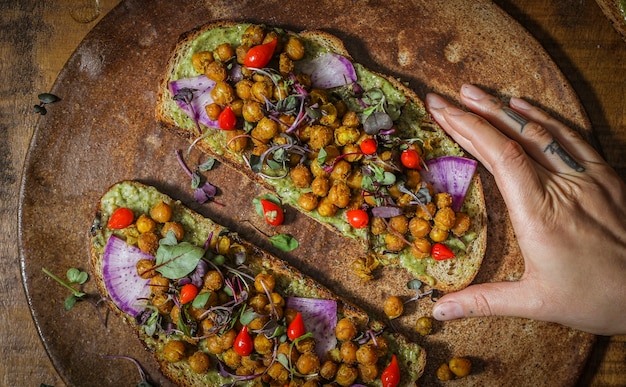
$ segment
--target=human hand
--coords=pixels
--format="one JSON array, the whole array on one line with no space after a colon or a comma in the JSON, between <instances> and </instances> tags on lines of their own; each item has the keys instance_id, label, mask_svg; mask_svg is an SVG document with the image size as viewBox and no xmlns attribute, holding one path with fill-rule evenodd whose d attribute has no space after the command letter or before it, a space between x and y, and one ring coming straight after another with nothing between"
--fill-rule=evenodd
<instances>
[{"instance_id":1,"label":"human hand","mask_svg":"<svg viewBox=\"0 0 626 387\"><path fill-rule=\"evenodd\" d=\"M433 316L440 320L493 315L522 317L555 322L581 330L602 335L626 334L626 185L596 151L575 132L543 111L518 98L511 98L509 106L502 104L498 99L471 85L461 87L461 100L471 112L465 112L438 95L429 94L426 99L428 109L437 122L465 149L479 160L494 177L504 199L525 263L524 273L518 281L472 285L461 291L445 295L434 305Z\"/></svg>"}]
</instances>

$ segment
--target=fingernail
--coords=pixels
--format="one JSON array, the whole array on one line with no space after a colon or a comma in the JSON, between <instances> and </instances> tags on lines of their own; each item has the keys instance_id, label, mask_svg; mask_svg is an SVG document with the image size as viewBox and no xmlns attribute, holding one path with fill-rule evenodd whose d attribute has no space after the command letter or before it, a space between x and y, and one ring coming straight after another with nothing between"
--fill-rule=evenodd
<instances>
[{"instance_id":1,"label":"fingernail","mask_svg":"<svg viewBox=\"0 0 626 387\"><path fill-rule=\"evenodd\" d=\"M435 319L440 320L450 320L459 318L464 317L464 312L462 306L455 302L449 301L441 304L437 303L433 310L433 315Z\"/></svg>"},{"instance_id":2,"label":"fingernail","mask_svg":"<svg viewBox=\"0 0 626 387\"><path fill-rule=\"evenodd\" d=\"M481 89L473 85L463 85L461 89L461 93L465 96L473 100L478 100L484 98L488 95Z\"/></svg>"},{"instance_id":3,"label":"fingernail","mask_svg":"<svg viewBox=\"0 0 626 387\"><path fill-rule=\"evenodd\" d=\"M511 97L510 102L510 104L512 107L524 110L528 110L532 108L532 106L526 101L520 98L515 97Z\"/></svg>"}]
</instances>

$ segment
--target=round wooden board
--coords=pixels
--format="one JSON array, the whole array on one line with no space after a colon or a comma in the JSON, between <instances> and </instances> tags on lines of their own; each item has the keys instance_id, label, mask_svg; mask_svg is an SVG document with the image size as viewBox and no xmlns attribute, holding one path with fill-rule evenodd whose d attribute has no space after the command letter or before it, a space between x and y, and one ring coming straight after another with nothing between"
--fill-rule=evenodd
<instances>
[{"instance_id":1,"label":"round wooden board","mask_svg":"<svg viewBox=\"0 0 626 387\"><path fill-rule=\"evenodd\" d=\"M372 69L401 78L422 96L431 89L454 99L461 84L468 81L498 92L504 98L511 95L526 97L542 92L541 106L566 117L565 121L589 136L590 126L576 95L555 64L528 33L490 1L417 1L392 4L353 0L315 1L222 1L190 2L152 1L149 7L139 0L129 0L112 10L87 36L61 72L52 92L61 97L41 120L33 138L25 168L20 209L19 239L23 277L34 319L52 361L68 385L134 385L139 379L133 364L104 355L125 355L139 360L158 384L167 385L150 355L119 318L83 302L69 312L62 307L68 292L42 273L42 266L62 276L69 267L89 268L87 239L96 203L107 187L121 179L135 179L155 186L266 248L268 242L252 225L270 233L255 215L251 199L265 191L223 165L207 175L220 189L219 204L194 205L188 180L177 164L174 151L188 147L185 142L159 130L153 118L157 83L179 34L207 22L226 19L266 23L294 30L323 29L342 38L355 59ZM595 337L550 323L508 318L486 318L436 324L436 333L424 339L411 333L412 323L421 315L430 313L432 302L424 299L393 325L424 346L428 354L428 364L421 385L436 385L435 369L452 356L471 356L475 371L459 385L572 385L578 379ZM341 254L346 243L291 208L281 232L291 232L302 242L298 251L280 256L343 296L380 317L383 299L392 294L411 297L405 285L408 278L399 271L385 270L371 283L359 283L345 267L355 258ZM514 280L522 274L523 265L505 207L491 177L481 169L488 205L489 237L487 255L476 282ZM87 292L96 293L92 280L85 288Z\"/></svg>"}]
</instances>

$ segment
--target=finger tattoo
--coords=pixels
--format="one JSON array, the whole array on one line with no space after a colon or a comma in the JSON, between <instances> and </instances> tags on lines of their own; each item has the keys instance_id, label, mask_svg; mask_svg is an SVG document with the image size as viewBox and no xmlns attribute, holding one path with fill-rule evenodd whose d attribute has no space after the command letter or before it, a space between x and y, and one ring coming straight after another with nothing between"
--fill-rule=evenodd
<instances>
[{"instance_id":1,"label":"finger tattoo","mask_svg":"<svg viewBox=\"0 0 626 387\"><path fill-rule=\"evenodd\" d=\"M502 109L505 113L508 116L514 121L518 124L520 125L519 132L522 133L525 127L529 122L530 121L515 111L507 107L502 107Z\"/></svg>"},{"instance_id":2,"label":"finger tattoo","mask_svg":"<svg viewBox=\"0 0 626 387\"><path fill-rule=\"evenodd\" d=\"M552 154L556 154L565 164L573 169L578 172L583 172L586 168L579 163L559 144L557 140L553 140L545 149L544 152L548 152L548 151Z\"/></svg>"}]
</instances>

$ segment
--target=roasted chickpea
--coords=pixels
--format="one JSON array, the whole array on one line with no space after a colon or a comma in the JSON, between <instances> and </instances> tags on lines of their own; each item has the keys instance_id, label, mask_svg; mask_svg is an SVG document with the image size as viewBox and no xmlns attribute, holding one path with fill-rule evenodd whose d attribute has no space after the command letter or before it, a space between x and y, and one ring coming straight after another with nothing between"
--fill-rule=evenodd
<instances>
[{"instance_id":1,"label":"roasted chickpea","mask_svg":"<svg viewBox=\"0 0 626 387\"><path fill-rule=\"evenodd\" d=\"M455 357L449 361L448 365L451 372L458 377L463 377L468 376L471 372L472 364L470 359L465 357Z\"/></svg>"},{"instance_id":2,"label":"roasted chickpea","mask_svg":"<svg viewBox=\"0 0 626 387\"><path fill-rule=\"evenodd\" d=\"M157 250L159 246L159 237L153 232L146 232L141 234L140 234L137 240L137 246L144 252L155 256Z\"/></svg>"},{"instance_id":3,"label":"roasted chickpea","mask_svg":"<svg viewBox=\"0 0 626 387\"><path fill-rule=\"evenodd\" d=\"M336 383L343 387L346 387L352 385L358 377L358 370L354 367L347 364L341 364L338 368L335 379Z\"/></svg>"},{"instance_id":4,"label":"roasted chickpea","mask_svg":"<svg viewBox=\"0 0 626 387\"><path fill-rule=\"evenodd\" d=\"M349 111L345 113L345 114L342 118L342 125L350 127L358 127L360 124L357 113L353 111Z\"/></svg>"},{"instance_id":5,"label":"roasted chickpea","mask_svg":"<svg viewBox=\"0 0 626 387\"><path fill-rule=\"evenodd\" d=\"M362 181L363 179L363 175L360 169L354 169L347 178L346 180L346 184L347 184L349 188L357 190L361 188ZM361 197L364 195L359 195L357 196Z\"/></svg>"},{"instance_id":6,"label":"roasted chickpea","mask_svg":"<svg viewBox=\"0 0 626 387\"><path fill-rule=\"evenodd\" d=\"M452 197L449 193L444 192L435 194L433 202L434 201L435 203L437 208L440 209L453 206L452 205Z\"/></svg>"},{"instance_id":7,"label":"roasted chickpea","mask_svg":"<svg viewBox=\"0 0 626 387\"><path fill-rule=\"evenodd\" d=\"M455 223L451 230L455 236L461 236L465 234L471 226L471 219L467 214L462 212L457 212L455 219Z\"/></svg>"},{"instance_id":8,"label":"roasted chickpea","mask_svg":"<svg viewBox=\"0 0 626 387\"><path fill-rule=\"evenodd\" d=\"M323 165L320 165L320 163L314 160L310 165L310 169L314 177L328 177L329 173L325 171ZM317 154L314 155L317 157Z\"/></svg>"},{"instance_id":9,"label":"roasted chickpea","mask_svg":"<svg viewBox=\"0 0 626 387\"><path fill-rule=\"evenodd\" d=\"M375 363L373 364L364 364L358 363L358 369L359 377L363 383L372 383L377 379L378 375L378 367Z\"/></svg>"},{"instance_id":10,"label":"roasted chickpea","mask_svg":"<svg viewBox=\"0 0 626 387\"><path fill-rule=\"evenodd\" d=\"M146 279L151 278L156 275L156 271L154 269L154 260L148 259L140 259L136 264L136 269L138 274L141 278Z\"/></svg>"},{"instance_id":11,"label":"roasted chickpea","mask_svg":"<svg viewBox=\"0 0 626 387\"><path fill-rule=\"evenodd\" d=\"M330 380L334 379L338 368L337 364L335 362L328 360L326 360L322 365L320 369L320 376L326 380Z\"/></svg>"},{"instance_id":12,"label":"roasted chickpea","mask_svg":"<svg viewBox=\"0 0 626 387\"><path fill-rule=\"evenodd\" d=\"M405 245L405 243L403 239L399 236L393 233L387 233L384 238L386 249L392 252L398 252L404 249Z\"/></svg>"},{"instance_id":13,"label":"roasted chickpea","mask_svg":"<svg viewBox=\"0 0 626 387\"><path fill-rule=\"evenodd\" d=\"M301 194L298 199L298 203L299 207L306 211L311 211L317 208L319 201L318 197L312 192L307 192L302 194Z\"/></svg>"},{"instance_id":14,"label":"roasted chickpea","mask_svg":"<svg viewBox=\"0 0 626 387\"><path fill-rule=\"evenodd\" d=\"M224 348L222 346L220 337L216 334L208 336L205 340L205 343L207 351L212 354L220 354L224 352ZM208 319L204 320L202 322L210 320ZM207 331L208 333L208 328Z\"/></svg>"},{"instance_id":15,"label":"roasted chickpea","mask_svg":"<svg viewBox=\"0 0 626 387\"><path fill-rule=\"evenodd\" d=\"M222 361L229 367L234 369L238 368L241 364L241 356L232 348L228 348L230 349L225 350L222 355Z\"/></svg>"},{"instance_id":16,"label":"roasted chickpea","mask_svg":"<svg viewBox=\"0 0 626 387\"><path fill-rule=\"evenodd\" d=\"M449 233L447 230L443 230L437 227L433 227L430 233L429 234L430 239L434 242L443 242L448 239Z\"/></svg>"},{"instance_id":17,"label":"roasted chickpea","mask_svg":"<svg viewBox=\"0 0 626 387\"><path fill-rule=\"evenodd\" d=\"M339 341L350 341L356 337L357 333L357 328L354 322L346 317L338 321L335 330L335 335Z\"/></svg>"},{"instance_id":18,"label":"roasted chickpea","mask_svg":"<svg viewBox=\"0 0 626 387\"><path fill-rule=\"evenodd\" d=\"M342 362L349 364L353 364L357 362L357 355L358 346L352 341L344 341L340 347L340 354Z\"/></svg>"},{"instance_id":19,"label":"roasted chickpea","mask_svg":"<svg viewBox=\"0 0 626 387\"><path fill-rule=\"evenodd\" d=\"M383 218L377 217L372 217L371 220L370 231L371 231L373 235L380 235L384 234L387 230L387 226Z\"/></svg>"},{"instance_id":20,"label":"roasted chickpea","mask_svg":"<svg viewBox=\"0 0 626 387\"><path fill-rule=\"evenodd\" d=\"M166 360L170 362L177 362L183 359L185 355L186 350L185 343L179 340L171 340L164 346L163 350L163 354Z\"/></svg>"},{"instance_id":21,"label":"roasted chickpea","mask_svg":"<svg viewBox=\"0 0 626 387\"><path fill-rule=\"evenodd\" d=\"M408 225L409 221L407 217L404 215L399 215L393 217L389 219L388 223L389 225L389 229L392 230L397 233L401 234L405 234L408 230Z\"/></svg>"},{"instance_id":22,"label":"roasted chickpea","mask_svg":"<svg viewBox=\"0 0 626 387\"><path fill-rule=\"evenodd\" d=\"M417 217L413 217L409 222L409 230L412 236L416 238L421 238L427 236L431 230L430 224L427 220Z\"/></svg>"},{"instance_id":23,"label":"roasted chickpea","mask_svg":"<svg viewBox=\"0 0 626 387\"><path fill-rule=\"evenodd\" d=\"M438 368L436 372L437 378L442 381L448 381L453 379L454 375L451 371L447 363L443 363Z\"/></svg>"},{"instance_id":24,"label":"roasted chickpea","mask_svg":"<svg viewBox=\"0 0 626 387\"><path fill-rule=\"evenodd\" d=\"M303 354L307 352L314 352L316 343L314 338L313 337L309 337L307 338L301 339L296 341L295 343L295 347L299 352Z\"/></svg>"},{"instance_id":25,"label":"roasted chickpea","mask_svg":"<svg viewBox=\"0 0 626 387\"><path fill-rule=\"evenodd\" d=\"M261 273L255 276L254 285L256 291L260 293L270 292L270 293L274 291L275 285L275 278L271 274Z\"/></svg>"},{"instance_id":26,"label":"roasted chickpea","mask_svg":"<svg viewBox=\"0 0 626 387\"><path fill-rule=\"evenodd\" d=\"M321 118L319 119L319 123L326 126L332 127L336 127L337 115L337 111L335 107L332 103L326 103L320 107L322 114Z\"/></svg>"},{"instance_id":27,"label":"roasted chickpea","mask_svg":"<svg viewBox=\"0 0 626 387\"><path fill-rule=\"evenodd\" d=\"M345 208L349 204L351 197L351 190L345 182L341 181L335 181L335 182L330 189L327 197L336 207L341 208Z\"/></svg>"},{"instance_id":28,"label":"roasted chickpea","mask_svg":"<svg viewBox=\"0 0 626 387\"><path fill-rule=\"evenodd\" d=\"M415 325L415 329L421 336L425 336L429 335L432 331L433 327L433 322L432 318L424 316L422 317L421 317L417 320Z\"/></svg>"},{"instance_id":29,"label":"roasted chickpea","mask_svg":"<svg viewBox=\"0 0 626 387\"><path fill-rule=\"evenodd\" d=\"M168 290L169 288L170 283L169 279L168 279L164 277L160 274L157 274L151 278L150 281L149 285L152 293L156 295L158 294L162 294Z\"/></svg>"},{"instance_id":30,"label":"roasted chickpea","mask_svg":"<svg viewBox=\"0 0 626 387\"><path fill-rule=\"evenodd\" d=\"M309 351L302 354L298 359L296 363L296 368L300 374L307 375L319 372L320 366L320 361L318 357L315 353Z\"/></svg>"},{"instance_id":31,"label":"roasted chickpea","mask_svg":"<svg viewBox=\"0 0 626 387\"><path fill-rule=\"evenodd\" d=\"M185 232L183 227L181 223L175 222L166 222L163 227L161 231L162 236L164 237L169 233L167 232L171 231L175 234L174 235L179 242L184 238Z\"/></svg>"},{"instance_id":32,"label":"roasted chickpea","mask_svg":"<svg viewBox=\"0 0 626 387\"><path fill-rule=\"evenodd\" d=\"M251 80L247 79L243 79L235 84L235 94L240 98L243 100L247 100L251 99L251 90L254 83Z\"/></svg>"},{"instance_id":33,"label":"roasted chickpea","mask_svg":"<svg viewBox=\"0 0 626 387\"><path fill-rule=\"evenodd\" d=\"M299 188L308 188L311 184L313 177L308 167L302 164L298 164L298 165L291 169L289 174L295 186Z\"/></svg>"},{"instance_id":34,"label":"roasted chickpea","mask_svg":"<svg viewBox=\"0 0 626 387\"><path fill-rule=\"evenodd\" d=\"M303 58L305 53L304 46L301 40L294 36L290 36L284 46L283 51L290 59L295 61L299 60Z\"/></svg>"},{"instance_id":35,"label":"roasted chickpea","mask_svg":"<svg viewBox=\"0 0 626 387\"><path fill-rule=\"evenodd\" d=\"M385 301L383 307L384 312L386 316L390 319L394 319L402 315L404 311L404 304L401 298L397 296L389 296Z\"/></svg>"},{"instance_id":36,"label":"roasted chickpea","mask_svg":"<svg viewBox=\"0 0 626 387\"><path fill-rule=\"evenodd\" d=\"M418 187L421 183L421 175L419 171L420 170L410 169L405 171L405 175L407 179L405 183L405 186L409 188L414 189Z\"/></svg>"},{"instance_id":37,"label":"roasted chickpea","mask_svg":"<svg viewBox=\"0 0 626 387\"><path fill-rule=\"evenodd\" d=\"M428 239L424 238L416 238L411 245L411 253L414 257L418 259L422 259L430 256L431 247L431 243Z\"/></svg>"},{"instance_id":38,"label":"roasted chickpea","mask_svg":"<svg viewBox=\"0 0 626 387\"><path fill-rule=\"evenodd\" d=\"M285 75L293 72L295 68L295 64L293 60L289 58L287 54L282 52L279 56L279 71L280 73Z\"/></svg>"},{"instance_id":39,"label":"roasted chickpea","mask_svg":"<svg viewBox=\"0 0 626 387\"><path fill-rule=\"evenodd\" d=\"M237 334L237 333L234 329L230 329L224 333L220 336L220 342L224 350L228 349L233 347Z\"/></svg>"},{"instance_id":40,"label":"roasted chickpea","mask_svg":"<svg viewBox=\"0 0 626 387\"><path fill-rule=\"evenodd\" d=\"M212 103L205 106L205 110L209 119L213 120L217 120L222 110L222 108L216 103Z\"/></svg>"},{"instance_id":41,"label":"roasted chickpea","mask_svg":"<svg viewBox=\"0 0 626 387\"><path fill-rule=\"evenodd\" d=\"M351 163L355 163L363 158L359 145L355 144L346 144L342 149L343 159Z\"/></svg>"},{"instance_id":42,"label":"roasted chickpea","mask_svg":"<svg viewBox=\"0 0 626 387\"><path fill-rule=\"evenodd\" d=\"M324 197L327 196L330 188L330 182L328 178L323 176L316 176L311 183L311 187L312 193L320 197ZM317 163L313 162L312 165Z\"/></svg>"},{"instance_id":43,"label":"roasted chickpea","mask_svg":"<svg viewBox=\"0 0 626 387\"><path fill-rule=\"evenodd\" d=\"M215 61L210 63L206 66L205 73L204 73L206 77L216 82L226 81L228 75L226 67L223 63L218 61Z\"/></svg>"},{"instance_id":44,"label":"roasted chickpea","mask_svg":"<svg viewBox=\"0 0 626 387\"><path fill-rule=\"evenodd\" d=\"M262 108L260 103L256 101L246 100L243 105L242 111L242 115L245 120L249 122L257 122L261 120L264 116Z\"/></svg>"},{"instance_id":45,"label":"roasted chickpea","mask_svg":"<svg viewBox=\"0 0 626 387\"><path fill-rule=\"evenodd\" d=\"M172 208L165 202L161 201L151 208L150 213L150 217L155 221L159 223L164 223L169 221L172 215Z\"/></svg>"},{"instance_id":46,"label":"roasted chickpea","mask_svg":"<svg viewBox=\"0 0 626 387\"><path fill-rule=\"evenodd\" d=\"M180 308L176 305L174 305L170 311L170 319L175 322L179 321L180 313Z\"/></svg>"},{"instance_id":47,"label":"roasted chickpea","mask_svg":"<svg viewBox=\"0 0 626 387\"><path fill-rule=\"evenodd\" d=\"M258 45L262 43L265 37L265 31L263 27L259 25L249 25L244 32L241 39L243 44L250 46Z\"/></svg>"},{"instance_id":48,"label":"roasted chickpea","mask_svg":"<svg viewBox=\"0 0 626 387\"><path fill-rule=\"evenodd\" d=\"M352 127L343 125L336 129L334 133L335 143L339 146L343 146L348 144L352 144L356 143L359 139L361 135L360 131L356 127Z\"/></svg>"},{"instance_id":49,"label":"roasted chickpea","mask_svg":"<svg viewBox=\"0 0 626 387\"><path fill-rule=\"evenodd\" d=\"M290 373L283 365L278 362L274 362L267 370L267 374L274 380L282 385L288 381L290 377Z\"/></svg>"},{"instance_id":50,"label":"roasted chickpea","mask_svg":"<svg viewBox=\"0 0 626 387\"><path fill-rule=\"evenodd\" d=\"M260 354L263 355L271 353L273 348L273 342L263 334L259 334L255 336L253 340L254 346L255 351Z\"/></svg>"},{"instance_id":51,"label":"roasted chickpea","mask_svg":"<svg viewBox=\"0 0 626 387\"><path fill-rule=\"evenodd\" d=\"M247 324L250 330L259 330L263 328L267 323L269 321L269 317L267 316L261 316L255 318Z\"/></svg>"},{"instance_id":52,"label":"roasted chickpea","mask_svg":"<svg viewBox=\"0 0 626 387\"><path fill-rule=\"evenodd\" d=\"M213 89L211 90L210 94L213 99L214 103L215 103L221 106L225 106L231 103L236 98L235 93L233 88L228 82L224 81L217 81Z\"/></svg>"},{"instance_id":53,"label":"roasted chickpea","mask_svg":"<svg viewBox=\"0 0 626 387\"><path fill-rule=\"evenodd\" d=\"M455 224L455 220L456 216L454 210L450 207L445 207L438 210L435 215L434 220L435 227L439 228L439 229L447 231L451 229Z\"/></svg>"},{"instance_id":54,"label":"roasted chickpea","mask_svg":"<svg viewBox=\"0 0 626 387\"><path fill-rule=\"evenodd\" d=\"M425 206L418 206L416 210L416 216L423 219L427 220L431 220L436 212L436 206L434 203L430 202L430 203L425 204Z\"/></svg>"},{"instance_id":55,"label":"roasted chickpea","mask_svg":"<svg viewBox=\"0 0 626 387\"><path fill-rule=\"evenodd\" d=\"M280 308L284 307L285 303L285 301L283 297L280 293L274 292L270 293L271 301L275 307Z\"/></svg>"},{"instance_id":56,"label":"roasted chickpea","mask_svg":"<svg viewBox=\"0 0 626 387\"><path fill-rule=\"evenodd\" d=\"M250 46L243 44L241 44L235 48L235 52L236 60L238 64L243 65L248 51L249 51L250 47ZM251 71L246 68L247 67L242 67L242 74L247 77L250 76Z\"/></svg>"},{"instance_id":57,"label":"roasted chickpea","mask_svg":"<svg viewBox=\"0 0 626 387\"><path fill-rule=\"evenodd\" d=\"M258 293L260 294L255 294L254 296L250 297L249 304L253 309L255 312L259 313L263 312L266 306L268 305L269 301L268 297L263 293Z\"/></svg>"},{"instance_id":58,"label":"roasted chickpea","mask_svg":"<svg viewBox=\"0 0 626 387\"><path fill-rule=\"evenodd\" d=\"M358 363L363 364L375 364L378 360L378 355L375 347L371 344L366 344L359 347L356 353L356 358Z\"/></svg>"},{"instance_id":59,"label":"roasted chickpea","mask_svg":"<svg viewBox=\"0 0 626 387\"><path fill-rule=\"evenodd\" d=\"M320 199L317 209L318 213L322 216L331 217L335 215L338 209L332 202L328 197L324 197Z\"/></svg>"},{"instance_id":60,"label":"roasted chickpea","mask_svg":"<svg viewBox=\"0 0 626 387\"><path fill-rule=\"evenodd\" d=\"M335 165L330 175L331 180L346 180L352 171L352 167L350 163L345 160L339 160Z\"/></svg>"},{"instance_id":61,"label":"roasted chickpea","mask_svg":"<svg viewBox=\"0 0 626 387\"><path fill-rule=\"evenodd\" d=\"M192 57L192 65L194 68L194 70L201 74L204 74L208 65L214 61L213 54L209 51L201 51L193 54Z\"/></svg>"},{"instance_id":62,"label":"roasted chickpea","mask_svg":"<svg viewBox=\"0 0 626 387\"><path fill-rule=\"evenodd\" d=\"M165 315L170 314L174 304L168 295L164 294L158 294L153 296L151 302L157 309L160 314Z\"/></svg>"},{"instance_id":63,"label":"roasted chickpea","mask_svg":"<svg viewBox=\"0 0 626 387\"><path fill-rule=\"evenodd\" d=\"M284 342L279 345L277 352L277 354L284 354L290 362L290 363L294 364L296 363L299 356L299 355L298 351L292 350L291 345L289 342Z\"/></svg>"},{"instance_id":64,"label":"roasted chickpea","mask_svg":"<svg viewBox=\"0 0 626 387\"><path fill-rule=\"evenodd\" d=\"M251 134L253 138L262 142L263 143L267 143L279 133L279 124L275 121L267 117L263 117L257 124L255 128L252 130Z\"/></svg>"},{"instance_id":65,"label":"roasted chickpea","mask_svg":"<svg viewBox=\"0 0 626 387\"><path fill-rule=\"evenodd\" d=\"M235 152L240 153L244 151L248 144L248 138L244 130L238 129L227 131L227 142L228 146L231 150Z\"/></svg>"},{"instance_id":66,"label":"roasted chickpea","mask_svg":"<svg viewBox=\"0 0 626 387\"><path fill-rule=\"evenodd\" d=\"M210 360L209 356L205 353L201 351L197 351L188 358L188 362L191 369L196 373L205 373L208 369L210 365Z\"/></svg>"},{"instance_id":67,"label":"roasted chickpea","mask_svg":"<svg viewBox=\"0 0 626 387\"><path fill-rule=\"evenodd\" d=\"M213 53L214 59L217 60L224 62L228 61L231 58L235 56L235 51L233 47L228 43L222 43L216 47Z\"/></svg>"},{"instance_id":68,"label":"roasted chickpea","mask_svg":"<svg viewBox=\"0 0 626 387\"><path fill-rule=\"evenodd\" d=\"M319 150L332 143L334 139L333 129L329 127L321 125L316 125L311 128L309 142L309 146L314 150Z\"/></svg>"},{"instance_id":69,"label":"roasted chickpea","mask_svg":"<svg viewBox=\"0 0 626 387\"><path fill-rule=\"evenodd\" d=\"M254 82L251 89L251 95L252 99L256 101L261 103L265 103L266 99L270 99L273 94L273 84L264 80L262 81Z\"/></svg>"},{"instance_id":70,"label":"roasted chickpea","mask_svg":"<svg viewBox=\"0 0 626 387\"><path fill-rule=\"evenodd\" d=\"M378 336L375 340L370 340L367 344L373 345L377 352L379 358L385 356L388 352L389 348L389 344L386 338L382 336Z\"/></svg>"},{"instance_id":71,"label":"roasted chickpea","mask_svg":"<svg viewBox=\"0 0 626 387\"><path fill-rule=\"evenodd\" d=\"M155 231L156 227L156 222L147 215L145 214L141 214L138 219L137 219L135 224L137 229L140 233L153 232Z\"/></svg>"}]
</instances>

